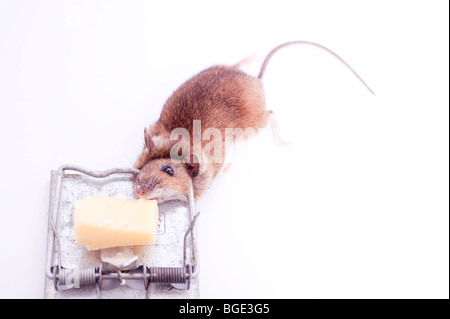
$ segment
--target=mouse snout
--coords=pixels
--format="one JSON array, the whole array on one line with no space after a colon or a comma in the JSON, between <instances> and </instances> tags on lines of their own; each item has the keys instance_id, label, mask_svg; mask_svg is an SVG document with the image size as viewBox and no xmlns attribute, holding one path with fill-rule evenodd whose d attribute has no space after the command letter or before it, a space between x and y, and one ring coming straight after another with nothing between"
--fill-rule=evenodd
<instances>
[{"instance_id":1,"label":"mouse snout","mask_svg":"<svg viewBox=\"0 0 450 319\"><path fill-rule=\"evenodd\" d=\"M154 179L142 179L138 177L134 183L134 189L137 196L146 198L154 189L156 187L156 183Z\"/></svg>"},{"instance_id":2,"label":"mouse snout","mask_svg":"<svg viewBox=\"0 0 450 319\"><path fill-rule=\"evenodd\" d=\"M137 185L135 189L136 194L140 197L144 196L145 195L145 191L143 186L141 185Z\"/></svg>"}]
</instances>

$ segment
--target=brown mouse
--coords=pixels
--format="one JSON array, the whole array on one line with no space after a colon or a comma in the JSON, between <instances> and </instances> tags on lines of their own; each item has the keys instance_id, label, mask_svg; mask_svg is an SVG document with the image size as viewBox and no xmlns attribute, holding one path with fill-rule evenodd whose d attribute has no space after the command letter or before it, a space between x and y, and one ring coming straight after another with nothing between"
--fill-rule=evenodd
<instances>
[{"instance_id":1,"label":"brown mouse","mask_svg":"<svg viewBox=\"0 0 450 319\"><path fill-rule=\"evenodd\" d=\"M208 188L212 180L223 167L228 146L234 142L234 135L229 132L234 129L238 132L255 132L260 128L264 128L271 120L275 139L279 142L274 114L266 109L263 84L261 80L270 59L281 48L295 44L306 44L316 46L330 53L341 61L346 67L350 69L372 94L374 93L354 70L339 56L327 48L319 44L307 41L294 41L279 45L269 53L263 63L258 77L251 76L239 70L241 63L231 66L213 66L202 71L185 82L168 98L162 110L159 120L144 130L145 146L134 167L140 170L134 181L134 190L139 197L157 200L161 202L172 200L186 201L192 180L195 199L199 198ZM185 133L185 139L180 133ZM216 134L211 137L211 132Z\"/></svg>"}]
</instances>

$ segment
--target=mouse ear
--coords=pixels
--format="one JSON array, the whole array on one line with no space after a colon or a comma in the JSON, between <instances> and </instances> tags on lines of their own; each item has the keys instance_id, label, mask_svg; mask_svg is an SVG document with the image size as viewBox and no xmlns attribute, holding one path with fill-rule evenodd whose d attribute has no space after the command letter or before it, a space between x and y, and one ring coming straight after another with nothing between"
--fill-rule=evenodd
<instances>
[{"instance_id":1,"label":"mouse ear","mask_svg":"<svg viewBox=\"0 0 450 319\"><path fill-rule=\"evenodd\" d=\"M200 164L196 155L191 154L190 156L190 160L189 162L185 162L186 167L188 172L191 177L192 178L196 177L199 173L200 168Z\"/></svg>"},{"instance_id":2,"label":"mouse ear","mask_svg":"<svg viewBox=\"0 0 450 319\"><path fill-rule=\"evenodd\" d=\"M150 137L147 131L147 128L144 128L144 132L145 144L147 148L149 151L154 149L155 147L155 145L153 141Z\"/></svg>"}]
</instances>

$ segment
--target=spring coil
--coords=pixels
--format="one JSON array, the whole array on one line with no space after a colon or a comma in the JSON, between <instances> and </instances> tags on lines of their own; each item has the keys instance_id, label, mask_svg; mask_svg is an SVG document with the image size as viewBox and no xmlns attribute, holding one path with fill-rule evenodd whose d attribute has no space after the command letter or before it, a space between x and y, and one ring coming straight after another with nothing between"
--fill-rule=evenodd
<instances>
[{"instance_id":1,"label":"spring coil","mask_svg":"<svg viewBox=\"0 0 450 319\"><path fill-rule=\"evenodd\" d=\"M184 267L149 267L148 281L151 283L186 283L187 278L186 277L186 273Z\"/></svg>"},{"instance_id":2,"label":"spring coil","mask_svg":"<svg viewBox=\"0 0 450 319\"><path fill-rule=\"evenodd\" d=\"M101 286L102 277L100 268L93 267L71 268L66 268L62 267L58 269L56 276L59 286L70 288L79 288L83 286L99 283ZM183 284L187 282L188 276L184 267L145 267L144 265L145 271L143 275L147 283L166 283ZM122 274L116 274L119 276Z\"/></svg>"},{"instance_id":3,"label":"spring coil","mask_svg":"<svg viewBox=\"0 0 450 319\"><path fill-rule=\"evenodd\" d=\"M60 286L73 286L73 288L79 288L86 285L95 284L97 276L98 270L94 267L70 268L62 268L61 266L58 276Z\"/></svg>"}]
</instances>

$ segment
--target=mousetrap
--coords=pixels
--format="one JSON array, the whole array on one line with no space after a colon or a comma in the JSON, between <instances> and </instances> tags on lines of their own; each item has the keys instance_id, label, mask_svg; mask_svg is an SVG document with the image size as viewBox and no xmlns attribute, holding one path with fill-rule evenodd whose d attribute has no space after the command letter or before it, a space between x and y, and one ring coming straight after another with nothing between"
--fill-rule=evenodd
<instances>
[{"instance_id":1,"label":"mousetrap","mask_svg":"<svg viewBox=\"0 0 450 319\"><path fill-rule=\"evenodd\" d=\"M93 196L104 196L120 198L137 198L133 190L132 176L140 171L129 168L119 168L101 172L92 171L73 165L63 165L56 171L51 171L50 196L48 218L47 249L44 298L149 298L153 299L168 298L199 298L198 276L199 272L199 264L195 222L198 216L193 214L195 210L192 183L187 203L169 202L158 204L159 212L158 228L155 244L146 246L129 246L89 251L75 241L73 222L74 203L78 200Z\"/></svg>"}]
</instances>

